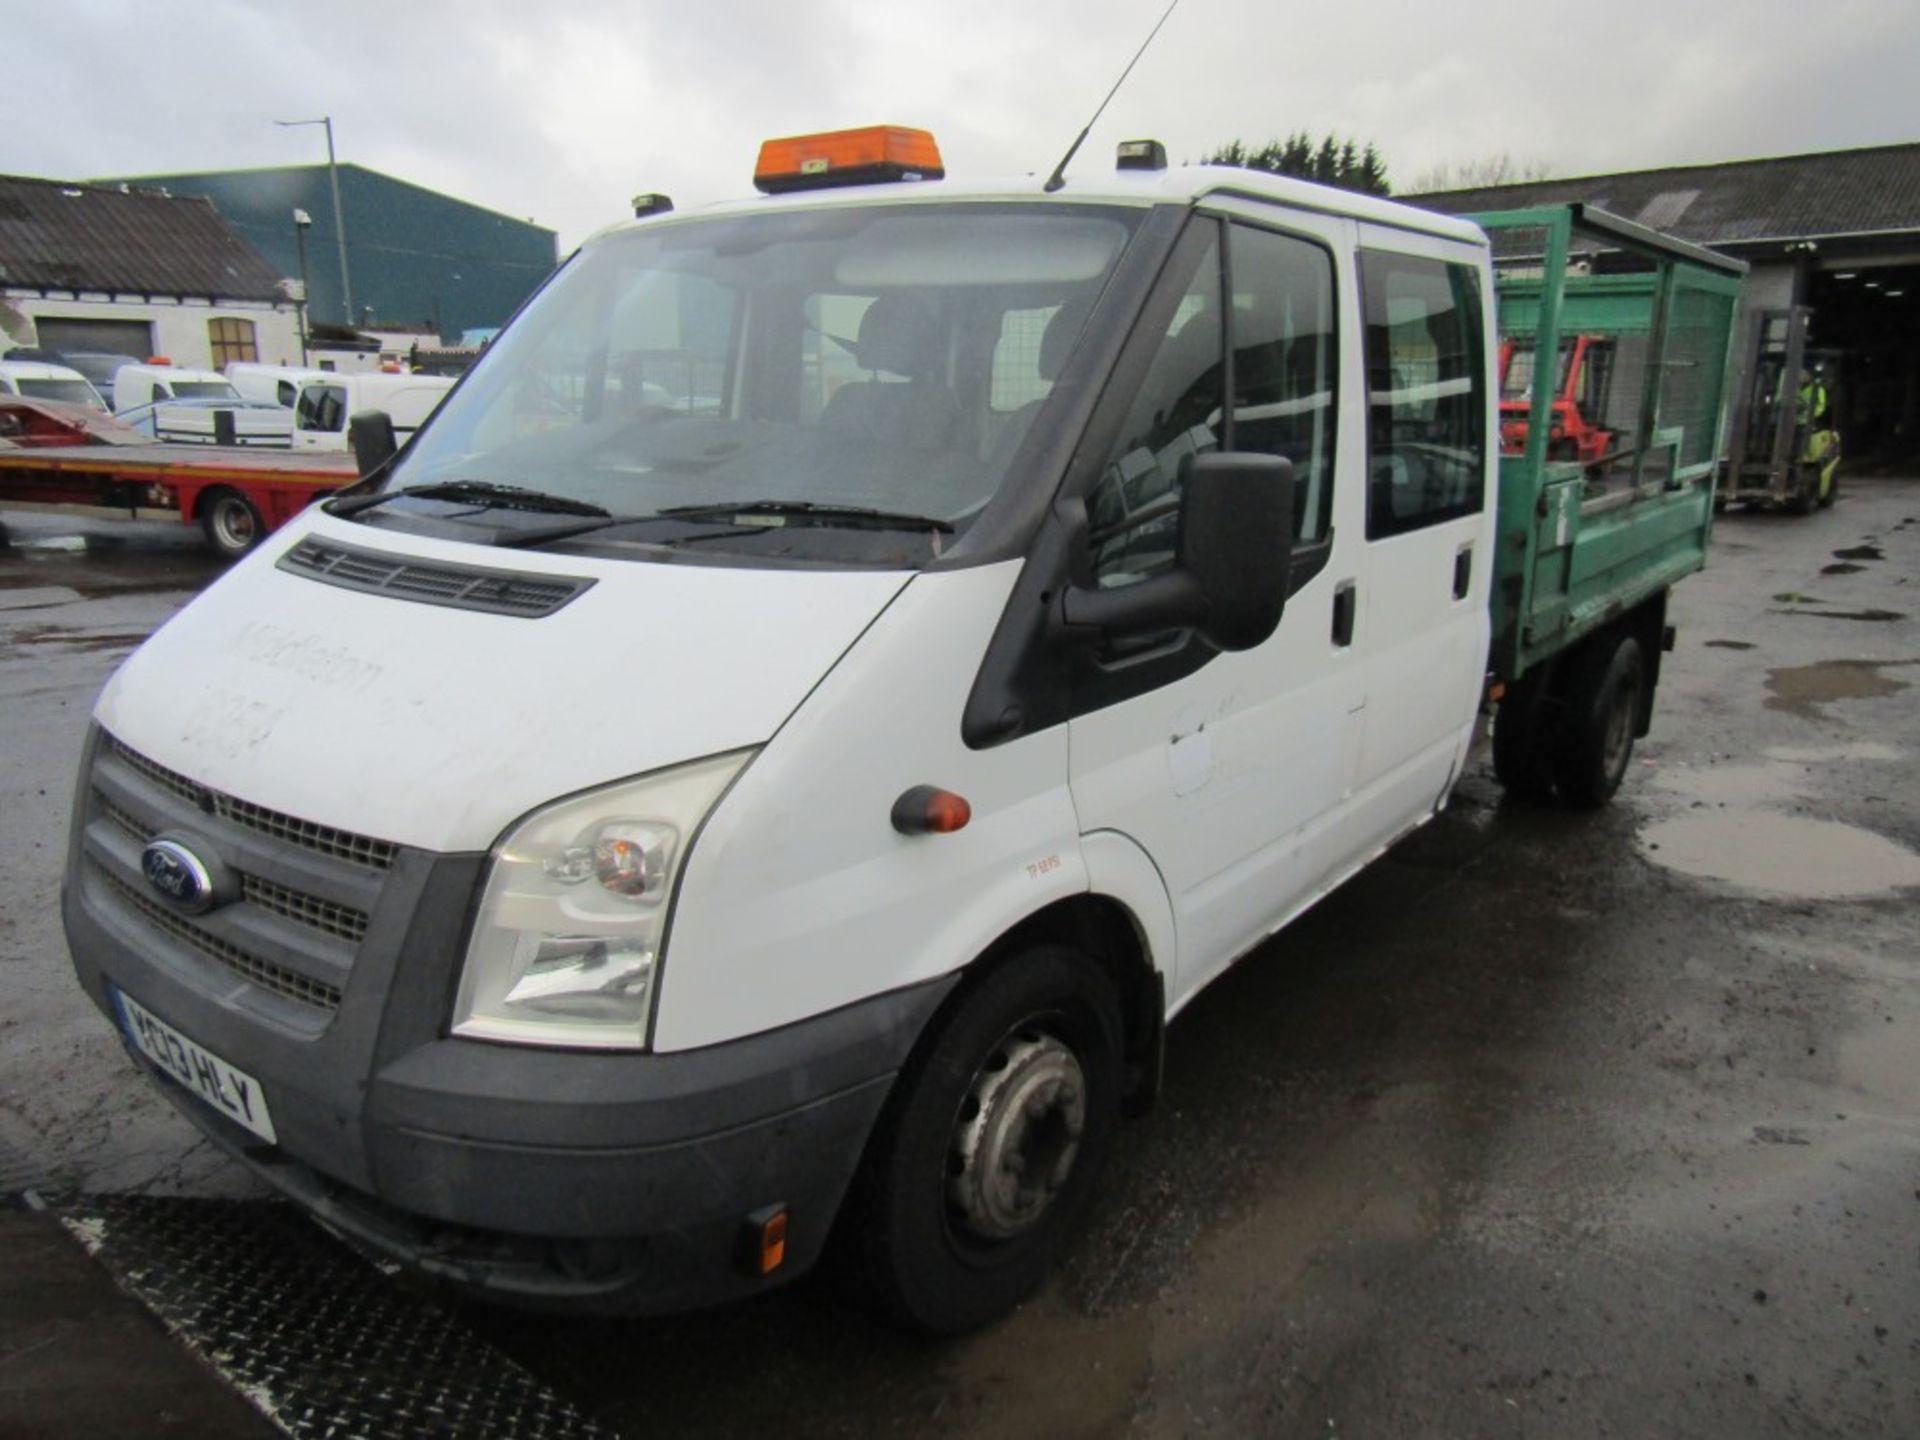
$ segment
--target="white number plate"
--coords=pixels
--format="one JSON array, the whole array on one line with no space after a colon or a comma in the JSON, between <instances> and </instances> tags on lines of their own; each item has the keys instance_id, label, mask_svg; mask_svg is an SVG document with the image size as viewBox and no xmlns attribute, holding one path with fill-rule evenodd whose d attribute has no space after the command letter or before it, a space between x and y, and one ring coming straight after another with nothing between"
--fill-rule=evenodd
<instances>
[{"instance_id":1,"label":"white number plate","mask_svg":"<svg viewBox=\"0 0 1920 1440\"><path fill-rule=\"evenodd\" d=\"M172 1078L220 1112L269 1143L278 1142L259 1081L199 1045L116 989L115 993L125 1032L137 1048Z\"/></svg>"}]
</instances>

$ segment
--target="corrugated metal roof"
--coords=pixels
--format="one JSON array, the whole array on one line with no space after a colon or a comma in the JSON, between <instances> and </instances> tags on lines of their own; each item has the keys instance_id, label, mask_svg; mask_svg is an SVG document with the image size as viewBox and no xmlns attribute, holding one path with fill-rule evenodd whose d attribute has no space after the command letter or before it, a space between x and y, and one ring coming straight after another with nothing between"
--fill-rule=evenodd
<instances>
[{"instance_id":1,"label":"corrugated metal roof","mask_svg":"<svg viewBox=\"0 0 1920 1440\"><path fill-rule=\"evenodd\" d=\"M1399 197L1412 204L1453 214L1582 201L1694 242L1717 246L1765 240L1793 240L1850 235L1920 232L1920 144L1904 144L1796 156L1563 179Z\"/></svg>"},{"instance_id":2,"label":"corrugated metal roof","mask_svg":"<svg viewBox=\"0 0 1920 1440\"><path fill-rule=\"evenodd\" d=\"M274 269L228 226L213 205L202 197L170 196L161 191L84 185L24 177L0 176L0 287L239 300L285 300Z\"/></svg>"}]
</instances>

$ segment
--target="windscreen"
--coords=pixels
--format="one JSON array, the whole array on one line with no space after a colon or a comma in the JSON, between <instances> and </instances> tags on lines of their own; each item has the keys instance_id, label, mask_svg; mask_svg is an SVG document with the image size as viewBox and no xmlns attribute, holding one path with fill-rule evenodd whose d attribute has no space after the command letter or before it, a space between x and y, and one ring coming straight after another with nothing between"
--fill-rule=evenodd
<instances>
[{"instance_id":1,"label":"windscreen","mask_svg":"<svg viewBox=\"0 0 1920 1440\"><path fill-rule=\"evenodd\" d=\"M19 392L24 396L98 408L102 408L98 395L85 380L63 379L23 379L18 380Z\"/></svg>"},{"instance_id":2,"label":"windscreen","mask_svg":"<svg viewBox=\"0 0 1920 1440\"><path fill-rule=\"evenodd\" d=\"M498 339L399 464L398 487L459 481L515 485L590 503L621 517L653 515L672 507L790 502L925 516L962 528L996 492L1142 211L1092 206L987 203L840 207L671 223L612 236L581 253Z\"/></svg>"},{"instance_id":3,"label":"windscreen","mask_svg":"<svg viewBox=\"0 0 1920 1440\"><path fill-rule=\"evenodd\" d=\"M224 381L187 381L175 382L172 387L176 399L202 398L226 400L237 400L241 398L238 392L231 383Z\"/></svg>"}]
</instances>

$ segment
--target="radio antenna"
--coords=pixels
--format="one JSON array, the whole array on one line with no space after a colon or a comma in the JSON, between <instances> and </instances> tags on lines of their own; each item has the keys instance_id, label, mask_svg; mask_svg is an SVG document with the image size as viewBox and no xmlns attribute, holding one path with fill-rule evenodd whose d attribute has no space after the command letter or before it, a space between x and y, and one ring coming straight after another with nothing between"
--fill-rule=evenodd
<instances>
[{"instance_id":1,"label":"radio antenna","mask_svg":"<svg viewBox=\"0 0 1920 1440\"><path fill-rule=\"evenodd\" d=\"M1057 165L1043 187L1045 193L1054 193L1065 185L1064 171L1088 136L1091 130L1175 9L1180 0L1172 0L1167 8L1082 130Z\"/></svg>"}]
</instances>

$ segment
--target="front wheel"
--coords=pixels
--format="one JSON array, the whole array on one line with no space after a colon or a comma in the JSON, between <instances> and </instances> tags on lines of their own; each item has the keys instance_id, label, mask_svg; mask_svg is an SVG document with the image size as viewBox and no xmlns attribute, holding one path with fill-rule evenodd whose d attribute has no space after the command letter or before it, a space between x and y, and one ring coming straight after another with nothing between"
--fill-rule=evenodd
<instances>
[{"instance_id":1,"label":"front wheel","mask_svg":"<svg viewBox=\"0 0 1920 1440\"><path fill-rule=\"evenodd\" d=\"M1014 955L963 996L924 1050L904 1071L882 1117L844 1220L863 1263L862 1279L886 1307L921 1329L946 1335L968 1331L1003 1314L1040 1283L1082 1217L1108 1153L1120 1111L1122 1030L1118 1000L1103 968L1081 952L1049 944Z\"/></svg>"},{"instance_id":2,"label":"front wheel","mask_svg":"<svg viewBox=\"0 0 1920 1440\"><path fill-rule=\"evenodd\" d=\"M1576 807L1596 808L1610 799L1625 778L1644 703L1646 664L1640 640L1630 635L1621 637L1610 651L1603 648L1592 651L1573 678L1554 755L1554 780L1563 802Z\"/></svg>"},{"instance_id":3,"label":"front wheel","mask_svg":"<svg viewBox=\"0 0 1920 1440\"><path fill-rule=\"evenodd\" d=\"M200 504L200 519L208 545L222 559L235 560L249 552L262 538L264 528L258 510L242 493L231 489L221 488L209 492Z\"/></svg>"}]
</instances>

